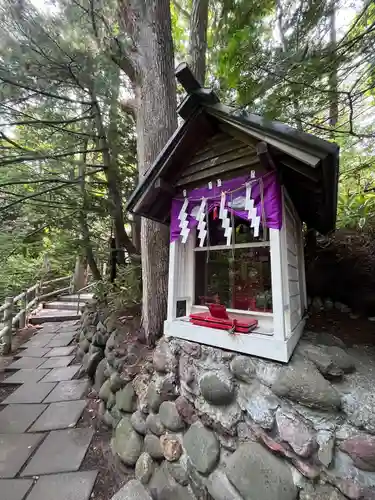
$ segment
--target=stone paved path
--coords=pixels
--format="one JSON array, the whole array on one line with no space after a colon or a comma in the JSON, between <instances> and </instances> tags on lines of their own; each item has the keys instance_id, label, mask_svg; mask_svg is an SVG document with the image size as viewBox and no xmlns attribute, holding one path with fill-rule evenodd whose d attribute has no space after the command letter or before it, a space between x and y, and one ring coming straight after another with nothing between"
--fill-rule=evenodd
<instances>
[{"instance_id":1,"label":"stone paved path","mask_svg":"<svg viewBox=\"0 0 375 500\"><path fill-rule=\"evenodd\" d=\"M84 397L88 387L87 380L73 380L79 369L80 365L72 365L75 349L73 342L77 327L76 321L65 321L61 323L45 323L41 330L22 346L13 363L8 366L6 370L17 370L0 384L19 384L18 388L0 404L6 406L0 413L0 500L89 500L97 475L96 471L78 471L93 437L93 430L75 427L85 408L86 404Z\"/></svg>"}]
</instances>

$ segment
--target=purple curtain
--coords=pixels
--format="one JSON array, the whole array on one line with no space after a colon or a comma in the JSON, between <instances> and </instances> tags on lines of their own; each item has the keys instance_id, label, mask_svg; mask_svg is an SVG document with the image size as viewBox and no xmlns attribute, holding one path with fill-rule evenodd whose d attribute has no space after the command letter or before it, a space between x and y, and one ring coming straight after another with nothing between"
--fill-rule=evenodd
<instances>
[{"instance_id":1,"label":"purple curtain","mask_svg":"<svg viewBox=\"0 0 375 500\"><path fill-rule=\"evenodd\" d=\"M254 205L257 210L257 214L260 218L262 225L264 217L266 227L274 229L281 229L282 225L282 214L281 189L277 179L276 172L272 172L254 180L247 176L240 177L225 181L222 181L221 187L213 186L211 190L207 186L190 190L187 194L189 202L187 210L189 223L188 227L193 228L197 226L198 222L191 214L197 211L201 203L202 198L206 198L209 213L216 207L220 207L220 198L223 191L227 192L225 207L230 212L243 219L248 220L248 213L245 209L246 183L252 181L251 199L254 199ZM184 198L174 198L172 201L171 213L170 242L178 240L181 230L179 226L180 222L178 216L184 203ZM263 193L263 200L264 214L262 214L262 191Z\"/></svg>"}]
</instances>

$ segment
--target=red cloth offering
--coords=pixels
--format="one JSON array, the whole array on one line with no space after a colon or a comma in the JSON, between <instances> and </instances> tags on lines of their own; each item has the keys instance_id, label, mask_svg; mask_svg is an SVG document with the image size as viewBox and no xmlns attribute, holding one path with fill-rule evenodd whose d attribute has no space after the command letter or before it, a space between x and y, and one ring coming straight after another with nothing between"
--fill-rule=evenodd
<instances>
[{"instance_id":1,"label":"red cloth offering","mask_svg":"<svg viewBox=\"0 0 375 500\"><path fill-rule=\"evenodd\" d=\"M228 314L228 319L225 319L212 316L209 312L204 312L200 313L194 313L190 314L190 319L191 323L199 326L203 326L223 330L229 330L234 329L234 332L243 333L249 333L253 330L258 326L258 322L256 319L240 320L232 318Z\"/></svg>"}]
</instances>

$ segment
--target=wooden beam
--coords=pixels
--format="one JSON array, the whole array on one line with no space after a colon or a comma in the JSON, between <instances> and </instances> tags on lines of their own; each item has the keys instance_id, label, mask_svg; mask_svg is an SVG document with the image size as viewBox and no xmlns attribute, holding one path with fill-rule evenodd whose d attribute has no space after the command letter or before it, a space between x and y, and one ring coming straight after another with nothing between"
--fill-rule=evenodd
<instances>
[{"instance_id":1,"label":"wooden beam","mask_svg":"<svg viewBox=\"0 0 375 500\"><path fill-rule=\"evenodd\" d=\"M175 71L175 75L177 79L182 86L186 91L189 94L201 88L201 85L191 70L186 62L182 62L184 63L179 64Z\"/></svg>"},{"instance_id":2,"label":"wooden beam","mask_svg":"<svg viewBox=\"0 0 375 500\"><path fill-rule=\"evenodd\" d=\"M277 169L275 163L271 154L268 147L267 143L263 141L257 143L256 148L257 155L261 164L265 169L267 171L276 171Z\"/></svg>"},{"instance_id":3,"label":"wooden beam","mask_svg":"<svg viewBox=\"0 0 375 500\"><path fill-rule=\"evenodd\" d=\"M238 140L250 146L254 149L256 148L256 145L258 141L256 138L251 137L247 134L239 130L231 125L230 124L221 122L219 125L220 130L221 130Z\"/></svg>"},{"instance_id":4,"label":"wooden beam","mask_svg":"<svg viewBox=\"0 0 375 500\"><path fill-rule=\"evenodd\" d=\"M186 177L182 177L177 180L176 186L181 186L195 182L205 180L214 179L218 176L226 175L229 172L249 167L249 168L255 165L259 165L259 159L250 154L245 156L228 162L209 169L199 171Z\"/></svg>"},{"instance_id":5,"label":"wooden beam","mask_svg":"<svg viewBox=\"0 0 375 500\"><path fill-rule=\"evenodd\" d=\"M167 193L174 196L175 190L172 185L171 185L168 183L163 179L159 177L155 180L154 185L154 189L156 189L162 192Z\"/></svg>"},{"instance_id":6,"label":"wooden beam","mask_svg":"<svg viewBox=\"0 0 375 500\"><path fill-rule=\"evenodd\" d=\"M317 170L299 162L292 158L285 155L276 158L278 162L285 166L284 169L287 168L292 170L297 173L302 177L304 177L316 184L321 180L319 173Z\"/></svg>"}]
</instances>

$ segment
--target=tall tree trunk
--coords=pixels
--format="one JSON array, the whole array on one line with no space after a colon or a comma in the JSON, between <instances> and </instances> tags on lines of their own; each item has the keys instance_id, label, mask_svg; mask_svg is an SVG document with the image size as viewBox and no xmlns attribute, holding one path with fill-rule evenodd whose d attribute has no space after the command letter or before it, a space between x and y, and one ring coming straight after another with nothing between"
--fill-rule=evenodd
<instances>
[{"instance_id":1,"label":"tall tree trunk","mask_svg":"<svg viewBox=\"0 0 375 500\"><path fill-rule=\"evenodd\" d=\"M112 195L116 200L117 204L120 196L121 202L121 214L122 222L118 219L120 214L118 212L116 216L119 222L114 224L114 230L116 245L116 260L120 265L124 265L125 261L123 237L122 231L120 227L124 228L122 201L121 179L118 168L118 136L118 116L119 98L120 76L120 71L118 67L114 67L115 72L111 87L111 96L109 110L109 120L108 131L106 135L108 145L110 153L110 164L111 166L108 179L113 176L114 180L111 184ZM113 192L114 182L116 183L115 192Z\"/></svg>"},{"instance_id":2,"label":"tall tree trunk","mask_svg":"<svg viewBox=\"0 0 375 500\"><path fill-rule=\"evenodd\" d=\"M137 149L140 180L177 127L176 90L173 65L174 61L169 0L119 0L120 14L122 22L128 34L132 36L134 44L132 53L128 54L132 59L133 64L127 74L133 81L138 105L136 115ZM141 233L143 296L142 305L142 322L147 341L151 344L162 331L164 319L166 315L168 275L169 228L150 220L142 218ZM124 61L124 68L128 67L128 61Z\"/></svg>"},{"instance_id":3,"label":"tall tree trunk","mask_svg":"<svg viewBox=\"0 0 375 500\"><path fill-rule=\"evenodd\" d=\"M329 20L330 24L330 42L331 62L329 78L330 99L329 118L329 124L332 128L336 127L338 120L338 81L337 74L338 66L336 60L336 52L335 54L336 46L336 15L335 2L332 2Z\"/></svg>"},{"instance_id":4,"label":"tall tree trunk","mask_svg":"<svg viewBox=\"0 0 375 500\"><path fill-rule=\"evenodd\" d=\"M95 92L91 89L91 97L94 104L93 106L95 115L95 124L99 138L100 146L103 150L102 154L108 186L108 193L111 217L113 222L117 248L125 248L130 255L137 254L136 250L130 239L126 233L124 225L123 209L120 177L117 164L112 159L110 149L110 145L108 141L106 131L103 122L100 106L96 98Z\"/></svg>"},{"instance_id":5,"label":"tall tree trunk","mask_svg":"<svg viewBox=\"0 0 375 500\"><path fill-rule=\"evenodd\" d=\"M79 167L80 188L81 192L82 200L82 206L79 215L79 220L83 246L87 262L91 270L94 280L98 281L102 279L100 271L97 265L92 246L90 236L90 234L87 222L87 204L86 181L85 177L86 169L86 153L82 153L82 161ZM84 149L87 149L87 140L84 145Z\"/></svg>"},{"instance_id":6,"label":"tall tree trunk","mask_svg":"<svg viewBox=\"0 0 375 500\"><path fill-rule=\"evenodd\" d=\"M205 84L206 66L207 38L208 14L209 0L193 0L190 22L190 34L189 53L190 65L193 72L198 81L203 85Z\"/></svg>"}]
</instances>

